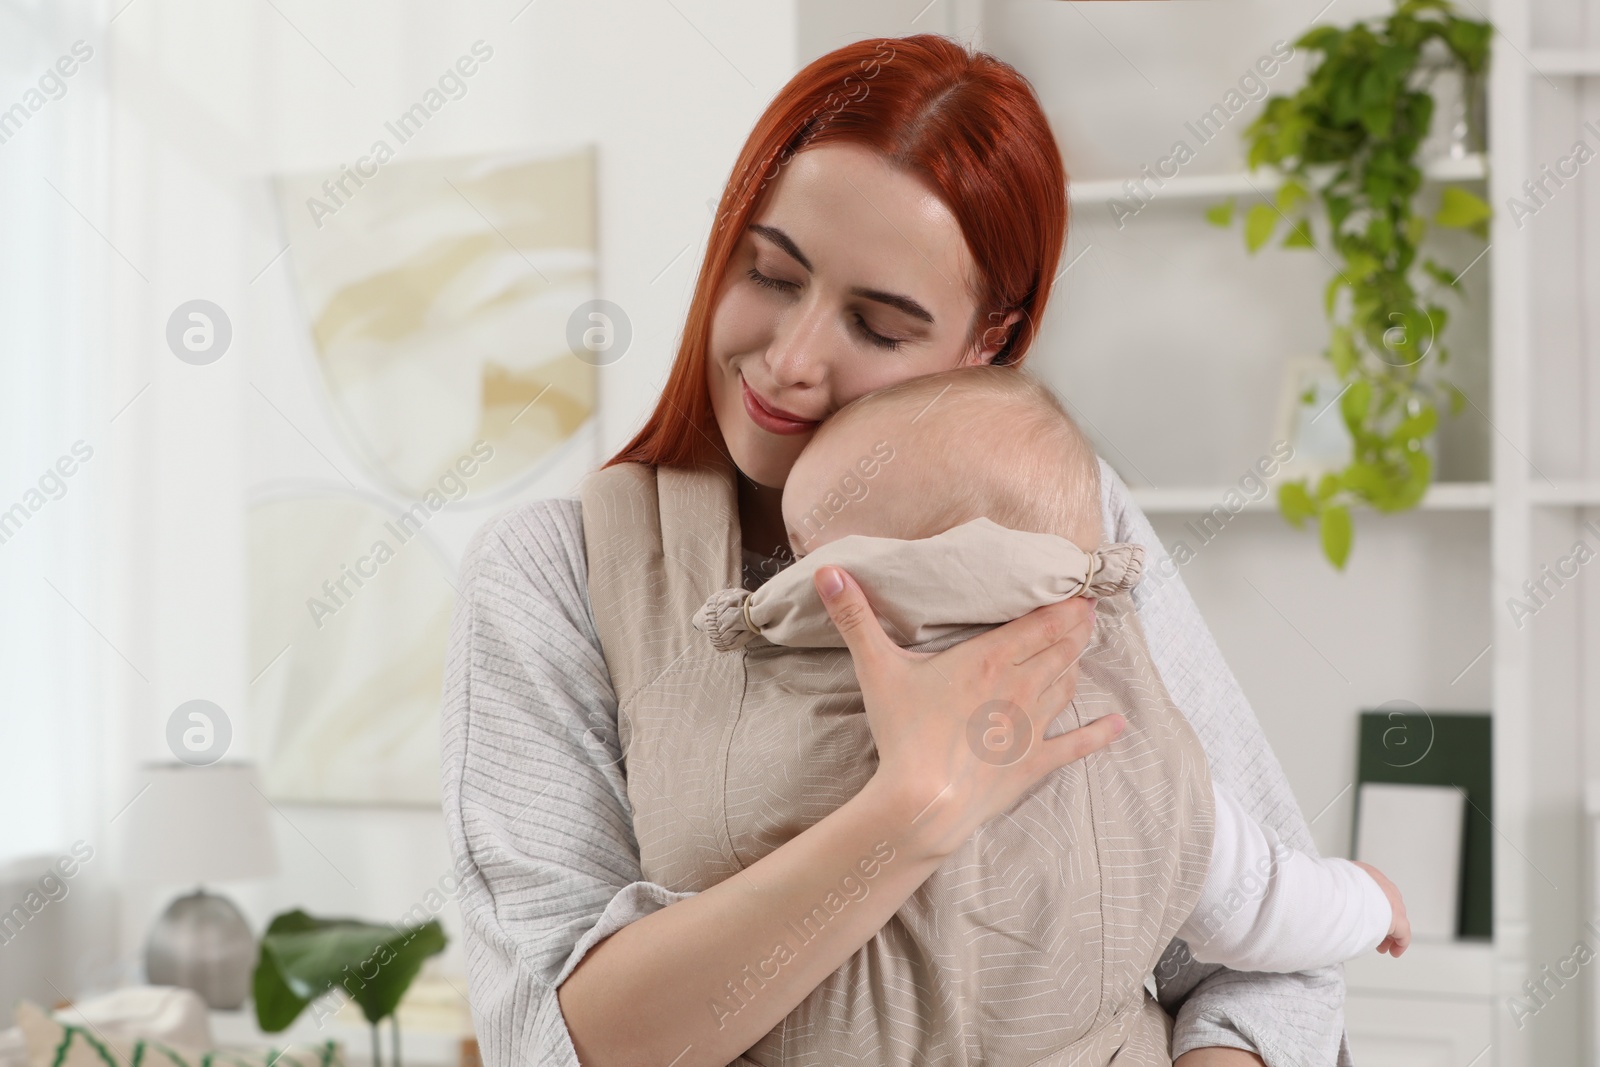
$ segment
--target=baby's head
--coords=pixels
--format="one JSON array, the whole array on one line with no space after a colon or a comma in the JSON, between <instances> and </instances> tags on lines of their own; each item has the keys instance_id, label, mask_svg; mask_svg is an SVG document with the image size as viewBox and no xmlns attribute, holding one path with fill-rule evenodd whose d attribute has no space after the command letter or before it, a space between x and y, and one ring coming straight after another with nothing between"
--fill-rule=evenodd
<instances>
[{"instance_id":1,"label":"baby's head","mask_svg":"<svg viewBox=\"0 0 1600 1067\"><path fill-rule=\"evenodd\" d=\"M796 461L785 483L782 508L791 547L798 557L849 534L905 539L924 539L982 516L1011 529L1056 534L1092 552L1102 541L1098 461L1092 447L1049 388L1019 368L972 366L915 378L862 396L824 422Z\"/></svg>"}]
</instances>

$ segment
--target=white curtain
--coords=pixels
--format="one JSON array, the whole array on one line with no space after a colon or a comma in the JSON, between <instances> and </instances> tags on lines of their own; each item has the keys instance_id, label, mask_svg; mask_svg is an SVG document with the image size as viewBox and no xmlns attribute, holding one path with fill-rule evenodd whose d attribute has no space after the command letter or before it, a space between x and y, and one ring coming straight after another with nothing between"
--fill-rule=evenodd
<instances>
[{"instance_id":1,"label":"white curtain","mask_svg":"<svg viewBox=\"0 0 1600 1067\"><path fill-rule=\"evenodd\" d=\"M117 400L104 337L109 294L105 217L111 193L107 178L106 15L95 2L0 2L0 862L64 852L75 839L92 837L102 809L100 723L119 656L108 643L118 641L106 589L106 527Z\"/></svg>"}]
</instances>

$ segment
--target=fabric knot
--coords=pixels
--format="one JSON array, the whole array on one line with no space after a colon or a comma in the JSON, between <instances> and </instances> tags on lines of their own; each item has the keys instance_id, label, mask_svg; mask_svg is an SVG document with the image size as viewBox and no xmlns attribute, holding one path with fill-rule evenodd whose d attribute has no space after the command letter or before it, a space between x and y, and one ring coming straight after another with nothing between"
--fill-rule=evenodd
<instances>
[{"instance_id":1,"label":"fabric knot","mask_svg":"<svg viewBox=\"0 0 1600 1067\"><path fill-rule=\"evenodd\" d=\"M1080 595L1097 598L1115 595L1132 589L1142 577L1144 558L1144 548L1136 543L1114 542L1103 545L1090 555L1093 566Z\"/></svg>"},{"instance_id":2,"label":"fabric knot","mask_svg":"<svg viewBox=\"0 0 1600 1067\"><path fill-rule=\"evenodd\" d=\"M741 588L729 588L713 593L695 614L692 621L694 628L706 633L714 648L722 652L733 651L743 647L756 636L757 629L749 618L750 592Z\"/></svg>"}]
</instances>

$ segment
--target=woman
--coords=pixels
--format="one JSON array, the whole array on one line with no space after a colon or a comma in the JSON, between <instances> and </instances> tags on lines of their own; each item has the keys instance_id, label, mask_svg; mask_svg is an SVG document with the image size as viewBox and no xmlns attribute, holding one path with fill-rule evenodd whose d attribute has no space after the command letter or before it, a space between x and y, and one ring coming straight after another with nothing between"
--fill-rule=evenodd
<instances>
[{"instance_id":1,"label":"woman","mask_svg":"<svg viewBox=\"0 0 1600 1067\"><path fill-rule=\"evenodd\" d=\"M699 894L679 894L641 880L617 732L617 700L590 614L581 513L576 498L526 504L489 522L469 550L452 637L444 725L445 807L453 851L476 869L461 893L474 1010L486 1063L725 1064L755 1043L876 933L950 852L1052 771L1109 743L1119 724L1109 718L1052 739L1004 768L981 761L966 742L969 710L998 697L1023 707L1040 733L1070 698L1094 611L1081 598L1049 606L929 659L903 652L883 633L858 586L835 568L818 572L818 588L852 653L879 758L879 771L851 801L741 873ZM1027 83L1010 67L935 36L852 43L810 64L779 93L752 131L723 196L671 376L651 420L613 460L684 469L729 459L737 469L738 519L750 587L784 563L780 494L790 466L818 424L853 398L895 381L964 365L1021 363L1049 294L1066 231L1065 179L1051 132ZM1348 1062L1342 1036L1343 981L1337 969L1301 975L1243 975L1201 966L1175 941L1156 976L1161 1003L1176 1017L1171 1046L1179 1066ZM1179 580L1139 586L1135 602L1163 680L1204 741L1213 772L1291 846L1311 850L1309 833L1255 720ZM904 860L886 865L866 895L735 1013L712 1022L706 1007L792 914L836 885L891 826ZM1120 482L1104 468L1106 536L1163 550Z\"/></svg>"}]
</instances>

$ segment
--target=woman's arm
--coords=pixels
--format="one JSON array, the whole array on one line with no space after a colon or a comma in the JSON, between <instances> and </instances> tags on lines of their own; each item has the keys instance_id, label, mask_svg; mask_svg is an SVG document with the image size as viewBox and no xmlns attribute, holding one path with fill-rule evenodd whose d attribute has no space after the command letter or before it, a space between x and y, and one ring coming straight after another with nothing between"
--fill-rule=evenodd
<instances>
[{"instance_id":1,"label":"woman's arm","mask_svg":"<svg viewBox=\"0 0 1600 1067\"><path fill-rule=\"evenodd\" d=\"M1174 1062L1174 1067L1264 1067L1264 1061L1255 1053L1233 1047L1205 1047L1194 1049L1181 1055Z\"/></svg>"},{"instance_id":2,"label":"woman's arm","mask_svg":"<svg viewBox=\"0 0 1600 1067\"><path fill-rule=\"evenodd\" d=\"M557 988L598 940L682 896L641 880L617 736L615 698L587 604L581 512L576 499L539 501L499 515L476 534L463 560L444 680L442 727L442 794L447 833L458 872L465 868L459 895L470 997L483 1062L491 1067L528 1064L577 1067L578 1060L557 1001Z\"/></svg>"},{"instance_id":3,"label":"woman's arm","mask_svg":"<svg viewBox=\"0 0 1600 1067\"><path fill-rule=\"evenodd\" d=\"M1231 791L1254 819L1276 831L1288 846L1316 856L1309 829L1279 765L1239 685L1226 664L1168 553L1116 473L1101 461L1102 495L1108 539L1141 543L1147 550L1146 576L1132 592L1158 670L1172 698L1189 719L1206 750L1213 778ZM1289 974L1241 973L1195 961L1181 941L1175 941L1158 967L1156 978L1162 1002L1176 1017L1172 1049L1183 1067L1198 1067L1184 1054L1213 1047L1258 1053L1269 1067L1299 1067L1306 1064L1351 1064L1343 1023L1344 983L1342 966Z\"/></svg>"},{"instance_id":4,"label":"woman's arm","mask_svg":"<svg viewBox=\"0 0 1600 1067\"><path fill-rule=\"evenodd\" d=\"M763 1036L882 926L941 861L991 815L1007 808L1044 774L1110 742L1120 724L1115 715L1047 740L1013 765L999 769L977 758L966 740L967 709L998 693L1034 714L1041 730L1070 698L1093 612L1082 602L1054 605L940 654L942 669L888 641L854 582L829 609L851 643L880 755L880 772L857 797L741 874L697 895L673 893L641 881L615 735L615 703L587 606L581 528L575 501L547 501L506 514L479 533L465 562L446 675L443 733L445 809L453 853L471 862L461 898L475 1021L487 1065L587 1063L726 1064ZM791 922L805 917L848 876L869 887L795 952L767 967Z\"/></svg>"},{"instance_id":5,"label":"woman's arm","mask_svg":"<svg viewBox=\"0 0 1600 1067\"><path fill-rule=\"evenodd\" d=\"M910 805L886 791L883 778L875 778L851 800L738 875L626 926L596 947L559 989L559 1000L580 1058L585 1065L653 1063L681 1067L728 1064L762 1038L875 934L944 860L923 834L914 833ZM821 923L815 917L820 900L841 893L841 884L865 886L865 892ZM798 947L792 930L809 919L814 937Z\"/></svg>"}]
</instances>

